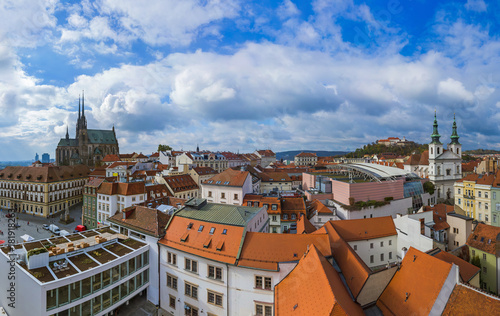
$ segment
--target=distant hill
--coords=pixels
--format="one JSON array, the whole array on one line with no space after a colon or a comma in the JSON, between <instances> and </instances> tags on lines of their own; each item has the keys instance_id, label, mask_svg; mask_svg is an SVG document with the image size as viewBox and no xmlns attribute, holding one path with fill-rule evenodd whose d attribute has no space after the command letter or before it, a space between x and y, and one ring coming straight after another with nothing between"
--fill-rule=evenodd
<instances>
[{"instance_id":1,"label":"distant hill","mask_svg":"<svg viewBox=\"0 0 500 316\"><path fill-rule=\"evenodd\" d=\"M421 153L428 149L428 145L424 144L412 143L405 146L388 146L381 144L374 143L365 145L361 148L356 149L355 151L347 155L348 158L360 158L365 156L363 155L368 155L388 153L392 153L396 154L400 156L408 156L414 152Z\"/></svg>"},{"instance_id":2,"label":"distant hill","mask_svg":"<svg viewBox=\"0 0 500 316\"><path fill-rule=\"evenodd\" d=\"M8 166L29 166L34 162L31 160L28 160L24 161L0 161L0 170L1 170Z\"/></svg>"},{"instance_id":3,"label":"distant hill","mask_svg":"<svg viewBox=\"0 0 500 316\"><path fill-rule=\"evenodd\" d=\"M282 160L280 159L289 160L293 160L296 155L302 153L300 152L315 153L319 157L333 156L344 155L348 154L350 152L338 151L325 151L305 150L295 150L291 151L277 152L276 155L277 160Z\"/></svg>"},{"instance_id":4,"label":"distant hill","mask_svg":"<svg viewBox=\"0 0 500 316\"><path fill-rule=\"evenodd\" d=\"M500 154L500 151L488 149L478 149L474 150L469 150L462 152L465 154L469 154L467 155L474 154L478 155L485 154Z\"/></svg>"}]
</instances>

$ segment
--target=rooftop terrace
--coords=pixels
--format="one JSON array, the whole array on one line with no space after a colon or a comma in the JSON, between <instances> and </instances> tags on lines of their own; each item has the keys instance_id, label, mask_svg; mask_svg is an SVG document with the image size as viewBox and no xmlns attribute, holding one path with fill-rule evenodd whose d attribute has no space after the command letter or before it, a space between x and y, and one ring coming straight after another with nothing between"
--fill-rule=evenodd
<instances>
[{"instance_id":1,"label":"rooftop terrace","mask_svg":"<svg viewBox=\"0 0 500 316\"><path fill-rule=\"evenodd\" d=\"M14 250L9 246L0 248L4 254L8 256L13 254L17 254L17 263L21 268L29 273L41 283L49 282L61 279L102 265L117 259L145 246L146 244L128 237L111 230L108 226L100 229L53 238L39 240L31 242L13 245Z\"/></svg>"}]
</instances>

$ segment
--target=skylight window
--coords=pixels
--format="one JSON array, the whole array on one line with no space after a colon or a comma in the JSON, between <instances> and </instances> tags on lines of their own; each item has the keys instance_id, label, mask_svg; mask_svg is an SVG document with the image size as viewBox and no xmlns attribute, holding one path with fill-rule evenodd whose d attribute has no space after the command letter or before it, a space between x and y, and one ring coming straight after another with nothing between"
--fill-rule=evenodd
<instances>
[{"instance_id":1,"label":"skylight window","mask_svg":"<svg viewBox=\"0 0 500 316\"><path fill-rule=\"evenodd\" d=\"M222 181L217 181L216 184L220 184L221 182Z\"/></svg>"},{"instance_id":2,"label":"skylight window","mask_svg":"<svg viewBox=\"0 0 500 316\"><path fill-rule=\"evenodd\" d=\"M227 229L223 229L222 234L225 235L227 234Z\"/></svg>"},{"instance_id":3,"label":"skylight window","mask_svg":"<svg viewBox=\"0 0 500 316\"><path fill-rule=\"evenodd\" d=\"M204 227L204 225L200 225L199 230L198 228L198 232L202 232L202 231Z\"/></svg>"},{"instance_id":4,"label":"skylight window","mask_svg":"<svg viewBox=\"0 0 500 316\"><path fill-rule=\"evenodd\" d=\"M212 234L214 233L215 229L215 227L213 227L211 228L209 233Z\"/></svg>"},{"instance_id":5,"label":"skylight window","mask_svg":"<svg viewBox=\"0 0 500 316\"><path fill-rule=\"evenodd\" d=\"M223 183L226 185L229 184L229 181L227 181Z\"/></svg>"},{"instance_id":6,"label":"skylight window","mask_svg":"<svg viewBox=\"0 0 500 316\"><path fill-rule=\"evenodd\" d=\"M193 223L189 223L187 227L189 229L191 229L193 225Z\"/></svg>"}]
</instances>

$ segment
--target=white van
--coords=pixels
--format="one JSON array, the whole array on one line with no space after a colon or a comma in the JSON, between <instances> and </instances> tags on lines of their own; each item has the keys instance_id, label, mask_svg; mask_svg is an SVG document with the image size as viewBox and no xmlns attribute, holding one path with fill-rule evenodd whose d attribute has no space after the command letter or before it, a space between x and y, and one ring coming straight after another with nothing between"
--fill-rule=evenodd
<instances>
[{"instance_id":1,"label":"white van","mask_svg":"<svg viewBox=\"0 0 500 316\"><path fill-rule=\"evenodd\" d=\"M59 227L53 224L49 225L49 231L50 231L55 234L58 235L60 234L60 230Z\"/></svg>"}]
</instances>

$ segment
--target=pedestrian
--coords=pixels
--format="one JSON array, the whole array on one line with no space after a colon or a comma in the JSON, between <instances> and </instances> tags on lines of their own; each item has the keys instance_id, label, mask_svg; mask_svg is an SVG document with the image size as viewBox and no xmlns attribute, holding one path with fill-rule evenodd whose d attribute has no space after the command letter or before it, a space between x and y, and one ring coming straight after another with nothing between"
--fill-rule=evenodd
<instances>
[{"instance_id":1,"label":"pedestrian","mask_svg":"<svg viewBox=\"0 0 500 316\"><path fill-rule=\"evenodd\" d=\"M29 221L28 220L27 225L29 225Z\"/></svg>"}]
</instances>

